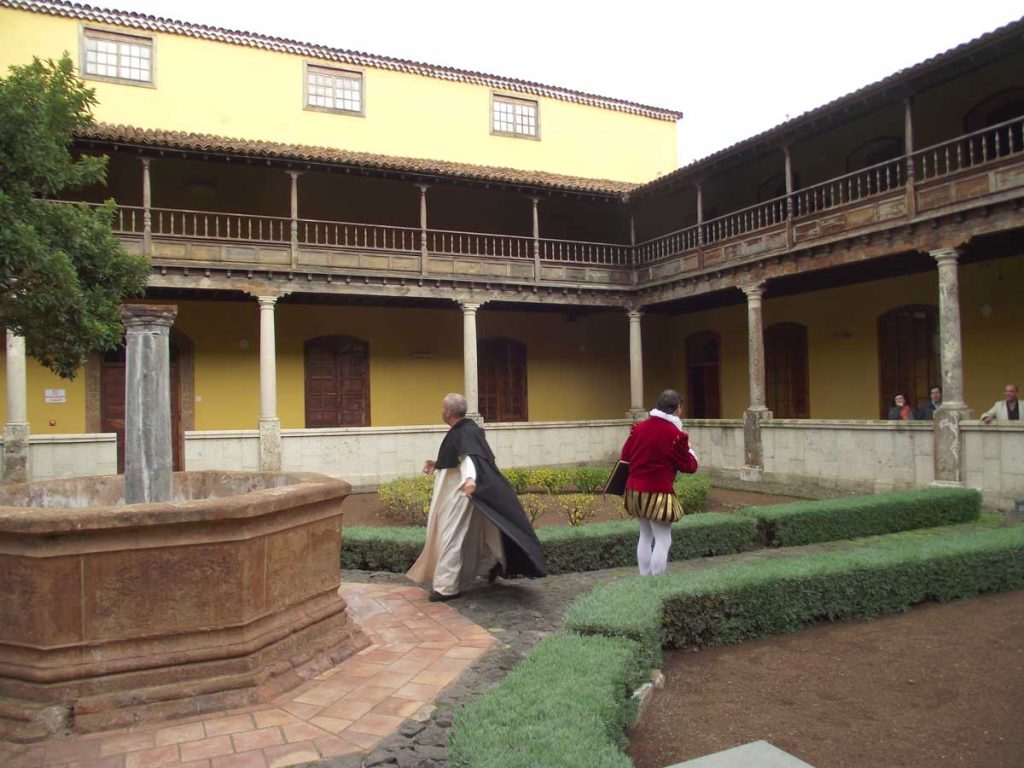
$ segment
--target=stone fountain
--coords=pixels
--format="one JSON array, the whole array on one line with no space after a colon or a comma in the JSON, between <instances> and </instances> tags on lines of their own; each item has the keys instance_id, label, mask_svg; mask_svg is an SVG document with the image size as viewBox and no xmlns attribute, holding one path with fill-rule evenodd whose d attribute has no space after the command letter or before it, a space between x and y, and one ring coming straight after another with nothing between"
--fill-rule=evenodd
<instances>
[{"instance_id":1,"label":"stone fountain","mask_svg":"<svg viewBox=\"0 0 1024 768\"><path fill-rule=\"evenodd\" d=\"M135 305L121 311L127 330L126 475L19 484L0 487L0 740L29 741L60 733L87 732L250 705L272 698L364 647L368 642L348 616L339 589L342 505L351 488L343 481L310 473L171 472L170 411L168 391L168 331L175 315L175 307Z\"/></svg>"}]
</instances>

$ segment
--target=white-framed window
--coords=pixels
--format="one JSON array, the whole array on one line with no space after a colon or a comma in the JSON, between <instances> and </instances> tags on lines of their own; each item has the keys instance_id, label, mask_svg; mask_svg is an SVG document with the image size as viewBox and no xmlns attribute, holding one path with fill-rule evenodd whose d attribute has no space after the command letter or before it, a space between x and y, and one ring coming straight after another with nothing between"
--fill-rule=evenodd
<instances>
[{"instance_id":1,"label":"white-framed window","mask_svg":"<svg viewBox=\"0 0 1024 768\"><path fill-rule=\"evenodd\" d=\"M305 94L304 105L306 109L320 110L358 115L364 115L363 73L357 71L337 69L307 64L305 68Z\"/></svg>"},{"instance_id":2,"label":"white-framed window","mask_svg":"<svg viewBox=\"0 0 1024 768\"><path fill-rule=\"evenodd\" d=\"M152 38L83 27L81 36L82 44L81 74L86 78L99 79L131 84L153 85L154 80L153 52L154 42Z\"/></svg>"},{"instance_id":3,"label":"white-framed window","mask_svg":"<svg viewBox=\"0 0 1024 768\"><path fill-rule=\"evenodd\" d=\"M493 134L535 139L539 138L539 110L537 101L533 100L496 94L492 94L492 103L491 130Z\"/></svg>"}]
</instances>

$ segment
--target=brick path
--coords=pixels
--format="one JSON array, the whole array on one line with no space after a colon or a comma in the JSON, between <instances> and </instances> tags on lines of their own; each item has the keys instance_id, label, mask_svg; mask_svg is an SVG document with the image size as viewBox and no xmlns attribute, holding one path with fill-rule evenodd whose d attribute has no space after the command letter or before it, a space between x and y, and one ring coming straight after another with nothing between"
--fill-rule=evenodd
<instances>
[{"instance_id":1,"label":"brick path","mask_svg":"<svg viewBox=\"0 0 1024 768\"><path fill-rule=\"evenodd\" d=\"M106 732L55 739L35 745L0 744L0 765L9 768L278 768L334 757L363 753L394 732L410 717L426 718L438 693L464 673L494 642L493 636L446 604L430 604L423 588L393 584L344 583L340 591L348 603L349 614L370 637L371 646L273 702L228 712Z\"/></svg>"}]
</instances>

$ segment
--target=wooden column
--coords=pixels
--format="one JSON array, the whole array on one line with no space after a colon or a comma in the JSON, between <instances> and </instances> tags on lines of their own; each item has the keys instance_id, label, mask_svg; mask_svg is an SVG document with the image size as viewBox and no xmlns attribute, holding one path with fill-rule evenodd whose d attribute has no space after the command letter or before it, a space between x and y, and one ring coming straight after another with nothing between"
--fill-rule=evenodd
<instances>
[{"instance_id":1,"label":"wooden column","mask_svg":"<svg viewBox=\"0 0 1024 768\"><path fill-rule=\"evenodd\" d=\"M793 179L791 149L788 144L783 147L784 155L785 180L786 196L786 237L787 247L792 247L794 241L792 220L794 215L793 194Z\"/></svg>"},{"instance_id":2,"label":"wooden column","mask_svg":"<svg viewBox=\"0 0 1024 768\"><path fill-rule=\"evenodd\" d=\"M427 193L430 185L423 184L418 185L420 192L420 242L421 264L421 275L426 275L428 270L428 234L427 230L428 224Z\"/></svg>"},{"instance_id":3,"label":"wooden column","mask_svg":"<svg viewBox=\"0 0 1024 768\"><path fill-rule=\"evenodd\" d=\"M906 158L906 186L908 219L916 214L915 176L916 176L915 164L913 156L914 148L912 99L908 96L904 101L904 150Z\"/></svg>"},{"instance_id":4,"label":"wooden column","mask_svg":"<svg viewBox=\"0 0 1024 768\"><path fill-rule=\"evenodd\" d=\"M290 238L291 266L293 270L297 267L298 257L298 217L299 219L298 204L297 181L301 172L295 171L287 171L290 178Z\"/></svg>"},{"instance_id":5,"label":"wooden column","mask_svg":"<svg viewBox=\"0 0 1024 768\"><path fill-rule=\"evenodd\" d=\"M531 197L532 205L533 248L534 270L534 281L538 283L541 281L541 258L540 239L539 216L539 197Z\"/></svg>"},{"instance_id":6,"label":"wooden column","mask_svg":"<svg viewBox=\"0 0 1024 768\"><path fill-rule=\"evenodd\" d=\"M143 255L148 258L151 257L152 245L152 220L151 189L150 166L150 158L143 157L141 160L143 172L142 182L143 190Z\"/></svg>"},{"instance_id":7,"label":"wooden column","mask_svg":"<svg viewBox=\"0 0 1024 768\"><path fill-rule=\"evenodd\" d=\"M703 270L704 264L704 253L703 249L704 243L703 218L703 193L702 182L697 182L695 186L696 190L697 240L698 252L697 250L698 268Z\"/></svg>"}]
</instances>

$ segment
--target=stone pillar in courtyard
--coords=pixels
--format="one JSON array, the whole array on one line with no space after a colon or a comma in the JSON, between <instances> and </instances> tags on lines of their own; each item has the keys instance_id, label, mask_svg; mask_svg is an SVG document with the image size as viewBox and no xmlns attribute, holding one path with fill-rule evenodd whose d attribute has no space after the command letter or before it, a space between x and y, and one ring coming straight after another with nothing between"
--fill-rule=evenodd
<instances>
[{"instance_id":1,"label":"stone pillar in courtyard","mask_svg":"<svg viewBox=\"0 0 1024 768\"><path fill-rule=\"evenodd\" d=\"M962 440L960 426L962 420L974 418L964 401L963 390L963 363L958 278L958 265L959 251L954 248L938 249L930 253L938 265L940 350L943 403L933 418L935 484L944 485L962 485Z\"/></svg>"},{"instance_id":2,"label":"stone pillar in courtyard","mask_svg":"<svg viewBox=\"0 0 1024 768\"><path fill-rule=\"evenodd\" d=\"M643 362L641 321L643 313L635 309L628 310L629 328L630 409L625 416L635 421L642 420L647 414L643 401Z\"/></svg>"},{"instance_id":3,"label":"stone pillar in courtyard","mask_svg":"<svg viewBox=\"0 0 1024 768\"><path fill-rule=\"evenodd\" d=\"M482 417L479 411L478 366L476 315L483 303L459 302L461 308L463 312L464 346L464 395L467 400L467 416L478 422L482 422Z\"/></svg>"},{"instance_id":4,"label":"stone pillar in courtyard","mask_svg":"<svg viewBox=\"0 0 1024 768\"><path fill-rule=\"evenodd\" d=\"M260 311L260 336L259 359L260 381L260 415L259 419L260 471L280 471L282 463L282 446L280 424L276 411L276 358L275 307L278 296L258 296Z\"/></svg>"},{"instance_id":5,"label":"stone pillar in courtyard","mask_svg":"<svg viewBox=\"0 0 1024 768\"><path fill-rule=\"evenodd\" d=\"M121 318L126 331L125 432L125 504L171 501L173 460L172 453L169 343L169 332L177 313L176 306L134 304L121 306Z\"/></svg>"},{"instance_id":6,"label":"stone pillar in courtyard","mask_svg":"<svg viewBox=\"0 0 1024 768\"><path fill-rule=\"evenodd\" d=\"M6 404L7 420L4 426L3 465L4 483L22 483L30 481L29 466L29 426L27 415L25 339L8 330L6 336Z\"/></svg>"},{"instance_id":7,"label":"stone pillar in courtyard","mask_svg":"<svg viewBox=\"0 0 1024 768\"><path fill-rule=\"evenodd\" d=\"M765 286L761 283L741 287L747 298L748 316L748 341L749 405L744 414L744 466L741 471L741 478L750 481L760 480L763 472L763 455L760 425L762 420L771 418L773 414L767 409L765 393L765 366L762 309L762 299Z\"/></svg>"}]
</instances>

